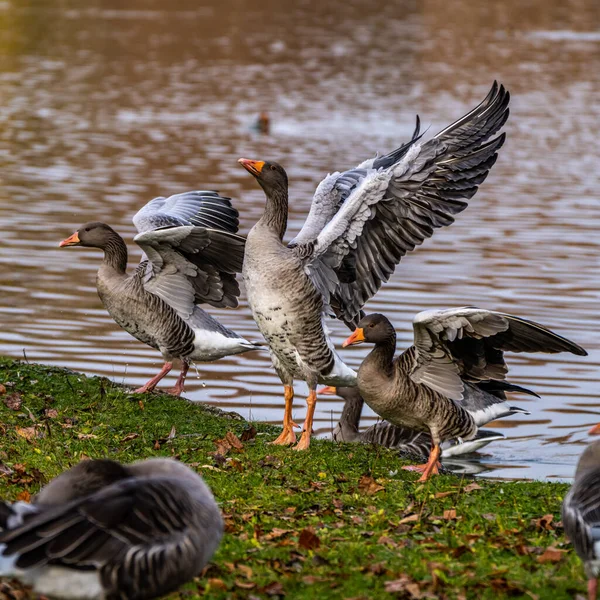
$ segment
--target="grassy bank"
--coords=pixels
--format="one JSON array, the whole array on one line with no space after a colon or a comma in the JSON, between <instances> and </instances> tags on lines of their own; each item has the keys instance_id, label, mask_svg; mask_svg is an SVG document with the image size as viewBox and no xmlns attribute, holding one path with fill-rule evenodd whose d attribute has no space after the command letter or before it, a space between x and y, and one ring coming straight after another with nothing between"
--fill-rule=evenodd
<instances>
[{"instance_id":1,"label":"grassy bank","mask_svg":"<svg viewBox=\"0 0 600 600\"><path fill-rule=\"evenodd\" d=\"M582 569L560 526L560 504L568 486L554 483L505 483L440 475L424 486L416 484L417 475L398 469L403 463L392 450L315 440L309 452L299 453L266 444L276 429L257 423L250 425L240 417L161 394L135 396L104 378L91 378L61 369L0 359L0 412L0 497L13 500L34 494L43 483L85 457L109 457L123 462L157 455L174 456L198 469L211 487L225 515L227 533L204 578L197 580L169 598L327 599L448 598L569 598L585 589Z\"/></svg>"}]
</instances>

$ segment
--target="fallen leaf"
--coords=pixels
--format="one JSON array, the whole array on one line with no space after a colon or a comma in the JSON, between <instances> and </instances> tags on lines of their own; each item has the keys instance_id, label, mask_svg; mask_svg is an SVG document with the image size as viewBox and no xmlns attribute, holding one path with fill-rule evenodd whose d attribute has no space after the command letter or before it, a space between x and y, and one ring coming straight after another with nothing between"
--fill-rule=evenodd
<instances>
[{"instance_id":1,"label":"fallen leaf","mask_svg":"<svg viewBox=\"0 0 600 600\"><path fill-rule=\"evenodd\" d=\"M248 566L243 564L237 564L237 569L248 579L252 578L253 574L253 570Z\"/></svg>"},{"instance_id":2,"label":"fallen leaf","mask_svg":"<svg viewBox=\"0 0 600 600\"><path fill-rule=\"evenodd\" d=\"M99 437L98 436L94 434L90 434L78 433L77 436L78 439L83 440L96 439Z\"/></svg>"},{"instance_id":3,"label":"fallen leaf","mask_svg":"<svg viewBox=\"0 0 600 600\"><path fill-rule=\"evenodd\" d=\"M55 418L57 418L59 413L58 412L56 409L46 409L45 412L45 416L52 419Z\"/></svg>"},{"instance_id":4,"label":"fallen leaf","mask_svg":"<svg viewBox=\"0 0 600 600\"><path fill-rule=\"evenodd\" d=\"M400 520L398 524L400 525L406 523L419 521L419 515L415 513L407 516Z\"/></svg>"},{"instance_id":5,"label":"fallen leaf","mask_svg":"<svg viewBox=\"0 0 600 600\"><path fill-rule=\"evenodd\" d=\"M6 393L7 391L6 387L2 384L0 384L0 395L2 395Z\"/></svg>"},{"instance_id":6,"label":"fallen leaf","mask_svg":"<svg viewBox=\"0 0 600 600\"><path fill-rule=\"evenodd\" d=\"M551 546L545 550L543 554L537 557L537 562L542 563L555 562L559 562L567 551L565 550L560 550Z\"/></svg>"},{"instance_id":7,"label":"fallen leaf","mask_svg":"<svg viewBox=\"0 0 600 600\"><path fill-rule=\"evenodd\" d=\"M283 529L274 527L269 533L264 536L264 540L268 541L280 538L288 534L293 533L293 530L289 529Z\"/></svg>"},{"instance_id":8,"label":"fallen leaf","mask_svg":"<svg viewBox=\"0 0 600 600\"><path fill-rule=\"evenodd\" d=\"M549 531L554 529L554 526L552 524L554 517L552 514L547 514L537 519L532 519L531 524L537 528L542 530Z\"/></svg>"},{"instance_id":9,"label":"fallen leaf","mask_svg":"<svg viewBox=\"0 0 600 600\"><path fill-rule=\"evenodd\" d=\"M456 510L454 509L447 509L449 510L444 510L443 515L443 519L446 520L452 520L457 518Z\"/></svg>"},{"instance_id":10,"label":"fallen leaf","mask_svg":"<svg viewBox=\"0 0 600 600\"><path fill-rule=\"evenodd\" d=\"M3 475L9 475L13 473L13 470L8 467L8 466L1 462L0 463L0 474Z\"/></svg>"},{"instance_id":11,"label":"fallen leaf","mask_svg":"<svg viewBox=\"0 0 600 600\"><path fill-rule=\"evenodd\" d=\"M391 547L397 547L398 545L393 539L388 536L384 535L382 535L378 538L377 542L378 544L382 544L387 545Z\"/></svg>"},{"instance_id":12,"label":"fallen leaf","mask_svg":"<svg viewBox=\"0 0 600 600\"><path fill-rule=\"evenodd\" d=\"M367 475L363 475L359 480L358 486L359 490L368 495L373 495L385 489L382 485L378 484L371 476Z\"/></svg>"},{"instance_id":13,"label":"fallen leaf","mask_svg":"<svg viewBox=\"0 0 600 600\"><path fill-rule=\"evenodd\" d=\"M15 392L6 396L3 400L4 405L11 410L17 411L21 409L22 401L21 395L17 392Z\"/></svg>"},{"instance_id":14,"label":"fallen leaf","mask_svg":"<svg viewBox=\"0 0 600 600\"><path fill-rule=\"evenodd\" d=\"M129 433L131 434L127 434L121 441L121 443L123 443L138 438L140 434L138 433Z\"/></svg>"},{"instance_id":15,"label":"fallen leaf","mask_svg":"<svg viewBox=\"0 0 600 600\"><path fill-rule=\"evenodd\" d=\"M209 586L215 589L219 589L226 590L227 586L223 580L216 578L209 578L208 581Z\"/></svg>"},{"instance_id":16,"label":"fallen leaf","mask_svg":"<svg viewBox=\"0 0 600 600\"><path fill-rule=\"evenodd\" d=\"M453 492L439 492L434 495L435 499L438 499L446 497L451 495L455 493Z\"/></svg>"},{"instance_id":17,"label":"fallen leaf","mask_svg":"<svg viewBox=\"0 0 600 600\"><path fill-rule=\"evenodd\" d=\"M315 529L310 527L303 529L300 533L298 543L300 547L310 550L315 549L320 547L320 541L314 530Z\"/></svg>"},{"instance_id":18,"label":"fallen leaf","mask_svg":"<svg viewBox=\"0 0 600 600\"><path fill-rule=\"evenodd\" d=\"M16 426L15 430L18 435L30 441L33 439L40 437L43 437L43 432L37 431L35 426L32 426L23 428Z\"/></svg>"},{"instance_id":19,"label":"fallen leaf","mask_svg":"<svg viewBox=\"0 0 600 600\"><path fill-rule=\"evenodd\" d=\"M257 434L257 430L256 429L253 425L249 425L242 433L240 437L241 442L244 442L249 441L256 438Z\"/></svg>"},{"instance_id":20,"label":"fallen leaf","mask_svg":"<svg viewBox=\"0 0 600 600\"><path fill-rule=\"evenodd\" d=\"M481 486L476 483L471 483L463 488L463 491L467 493L469 493L476 490L481 490L482 488Z\"/></svg>"},{"instance_id":21,"label":"fallen leaf","mask_svg":"<svg viewBox=\"0 0 600 600\"><path fill-rule=\"evenodd\" d=\"M254 582L245 582L238 580L240 579L235 579L235 586L239 588L248 590L254 588L258 585Z\"/></svg>"},{"instance_id":22,"label":"fallen leaf","mask_svg":"<svg viewBox=\"0 0 600 600\"><path fill-rule=\"evenodd\" d=\"M270 596L276 596L285 595L284 592L283 585L279 582L272 582L260 590L261 592L266 594Z\"/></svg>"},{"instance_id":23,"label":"fallen leaf","mask_svg":"<svg viewBox=\"0 0 600 600\"><path fill-rule=\"evenodd\" d=\"M31 497L30 493L26 490L25 490L20 493L16 496L17 501L20 501L28 503L30 502Z\"/></svg>"}]
</instances>

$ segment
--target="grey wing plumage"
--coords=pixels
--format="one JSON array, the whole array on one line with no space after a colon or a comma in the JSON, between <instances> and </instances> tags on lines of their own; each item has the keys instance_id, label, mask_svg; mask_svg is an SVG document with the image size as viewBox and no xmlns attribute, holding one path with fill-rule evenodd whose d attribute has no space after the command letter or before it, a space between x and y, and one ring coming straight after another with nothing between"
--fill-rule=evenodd
<instances>
[{"instance_id":1,"label":"grey wing plumage","mask_svg":"<svg viewBox=\"0 0 600 600\"><path fill-rule=\"evenodd\" d=\"M245 239L232 233L202 227L183 226L142 232L133 239L145 252L148 263L142 262L138 268L146 289L159 296L171 306L186 320L193 313L195 305L205 303L218 307L237 307L240 290L235 275L241 271L245 245Z\"/></svg>"},{"instance_id":2,"label":"grey wing plumage","mask_svg":"<svg viewBox=\"0 0 600 600\"><path fill-rule=\"evenodd\" d=\"M424 311L417 314L413 322L415 352L415 361L410 376L417 383L421 383L455 400L463 399L464 382L476 382L505 379L508 370L504 357L504 351L553 353L568 352L578 355L587 355L583 348L537 323L507 314L471 307Z\"/></svg>"},{"instance_id":3,"label":"grey wing plumage","mask_svg":"<svg viewBox=\"0 0 600 600\"><path fill-rule=\"evenodd\" d=\"M50 507L31 517L20 527L0 533L0 543L4 544L4 556L18 555L16 566L21 569L29 569L46 565L57 565L74 569L98 569L105 590L118 591L125 597L150 597L141 593L147 586L157 597L171 590L196 575L210 558L222 534L222 522L214 501L203 506L172 479L146 479L133 478L115 484L99 492L64 505Z\"/></svg>"},{"instance_id":4,"label":"grey wing plumage","mask_svg":"<svg viewBox=\"0 0 600 600\"><path fill-rule=\"evenodd\" d=\"M495 82L488 95L480 105L425 143L421 143L417 129L411 141L388 155L367 161L354 170L330 176L319 185L308 220L294 241L295 245L312 244L313 248L306 268L334 314L348 323L355 323L362 307L390 277L403 256L432 235L435 229L452 224L455 216L467 207L466 201L474 195L496 161L498 150L504 142L504 134L488 141L503 125L508 117L509 93ZM337 188L335 177L346 184L353 179L355 183L345 191ZM329 204L322 200L324 196L329 198Z\"/></svg>"},{"instance_id":5,"label":"grey wing plumage","mask_svg":"<svg viewBox=\"0 0 600 600\"><path fill-rule=\"evenodd\" d=\"M139 233L167 227L188 226L192 225L221 230L237 234L239 223L238 212L232 205L230 198L224 197L213 191L190 191L166 197L159 197L152 200L139 210L132 220Z\"/></svg>"},{"instance_id":6,"label":"grey wing plumage","mask_svg":"<svg viewBox=\"0 0 600 600\"><path fill-rule=\"evenodd\" d=\"M583 561L588 561L600 558L596 553L595 546L600 540L600 471L596 469L577 479L564 499L562 509L562 519L565 533L573 544L577 553Z\"/></svg>"}]
</instances>

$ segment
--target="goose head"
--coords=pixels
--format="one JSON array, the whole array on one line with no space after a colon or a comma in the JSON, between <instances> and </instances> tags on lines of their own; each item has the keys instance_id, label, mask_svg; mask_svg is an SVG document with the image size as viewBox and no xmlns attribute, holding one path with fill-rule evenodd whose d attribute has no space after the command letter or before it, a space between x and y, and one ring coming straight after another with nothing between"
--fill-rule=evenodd
<instances>
[{"instance_id":1,"label":"goose head","mask_svg":"<svg viewBox=\"0 0 600 600\"><path fill-rule=\"evenodd\" d=\"M385 343L395 339L395 332L394 328L388 319L382 314L375 313L364 317L359 323L354 332L343 342L342 347L346 347L360 344L364 342L379 344Z\"/></svg>"},{"instance_id":2,"label":"goose head","mask_svg":"<svg viewBox=\"0 0 600 600\"><path fill-rule=\"evenodd\" d=\"M250 159L241 158L237 161L253 176L261 186L267 195L271 195L275 192L287 192L288 186L288 179L286 171L282 166L275 162L250 160Z\"/></svg>"},{"instance_id":3,"label":"goose head","mask_svg":"<svg viewBox=\"0 0 600 600\"><path fill-rule=\"evenodd\" d=\"M68 238L60 242L59 247L72 246L80 246L102 248L106 247L109 240L115 236L115 232L111 227L104 223L100 222L91 222L85 224Z\"/></svg>"}]
</instances>

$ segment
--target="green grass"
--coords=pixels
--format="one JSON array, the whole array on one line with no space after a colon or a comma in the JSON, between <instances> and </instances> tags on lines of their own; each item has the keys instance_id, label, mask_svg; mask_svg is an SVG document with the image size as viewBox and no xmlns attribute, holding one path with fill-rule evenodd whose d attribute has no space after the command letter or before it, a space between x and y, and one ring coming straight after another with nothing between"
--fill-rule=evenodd
<instances>
[{"instance_id":1,"label":"green grass","mask_svg":"<svg viewBox=\"0 0 600 600\"><path fill-rule=\"evenodd\" d=\"M237 437L252 436L252 429L242 417L160 394L133 396L106 378L90 377L62 369L0 359L0 381L7 389L0 397L0 462L13 472L0 474L0 496L10 501L36 492L42 484L85 457L107 457L126 462L150 456L174 456L198 469L212 489L225 515L226 534L205 575L169 598L234 599L238 598L337 599L439 598L443 599L528 598L551 599L570 598L585 591L583 569L560 527L560 505L568 486L556 483L484 481L442 474L424 485L416 484L416 475L399 469L404 463L393 450L315 440L307 453L268 445L277 428L255 423L256 437L243 442L243 448L217 457L215 441L232 431Z\"/></svg>"}]
</instances>

